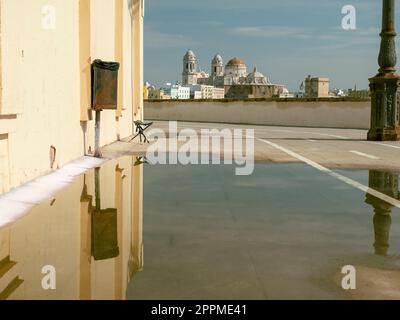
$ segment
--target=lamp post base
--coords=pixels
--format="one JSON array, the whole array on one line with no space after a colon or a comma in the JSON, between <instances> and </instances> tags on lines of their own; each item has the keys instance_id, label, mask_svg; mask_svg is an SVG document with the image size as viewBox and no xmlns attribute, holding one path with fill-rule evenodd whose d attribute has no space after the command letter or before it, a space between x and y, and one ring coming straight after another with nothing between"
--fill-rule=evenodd
<instances>
[{"instance_id":1,"label":"lamp post base","mask_svg":"<svg viewBox=\"0 0 400 320\"><path fill-rule=\"evenodd\" d=\"M399 141L400 139L400 76L396 74L391 73L387 74L380 74L370 79L371 103L371 127L368 133L368 140L373 141Z\"/></svg>"},{"instance_id":2,"label":"lamp post base","mask_svg":"<svg viewBox=\"0 0 400 320\"><path fill-rule=\"evenodd\" d=\"M368 132L368 138L366 138L370 141L400 141L400 128L390 129L392 128L384 128L380 129L370 129Z\"/></svg>"}]
</instances>

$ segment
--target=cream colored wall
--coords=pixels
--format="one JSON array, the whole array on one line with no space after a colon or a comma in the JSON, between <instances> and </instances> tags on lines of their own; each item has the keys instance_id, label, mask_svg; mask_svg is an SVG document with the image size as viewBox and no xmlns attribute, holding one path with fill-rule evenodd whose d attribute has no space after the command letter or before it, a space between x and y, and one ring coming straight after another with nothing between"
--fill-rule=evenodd
<instances>
[{"instance_id":1,"label":"cream colored wall","mask_svg":"<svg viewBox=\"0 0 400 320\"><path fill-rule=\"evenodd\" d=\"M5 132L8 119L0 119L0 133L8 133L11 188L18 185L49 170L49 149L52 144L57 148L57 163L62 164L80 156L83 148L82 143L80 122L76 121L79 110L78 71L78 46L77 1L63 1L1 0L1 20L2 82L3 86L2 105L1 114L16 114L9 132ZM53 4L57 11L56 30L43 30L41 23L42 15L41 11L44 4Z\"/></svg>"},{"instance_id":2,"label":"cream colored wall","mask_svg":"<svg viewBox=\"0 0 400 320\"><path fill-rule=\"evenodd\" d=\"M9 172L10 172L9 168L9 164L8 143L8 135L0 135L0 181L3 181L0 185L0 193L4 192L9 188L10 180Z\"/></svg>"},{"instance_id":3,"label":"cream colored wall","mask_svg":"<svg viewBox=\"0 0 400 320\"><path fill-rule=\"evenodd\" d=\"M321 80L319 81L318 82L318 97L329 97L329 80Z\"/></svg>"},{"instance_id":4,"label":"cream colored wall","mask_svg":"<svg viewBox=\"0 0 400 320\"><path fill-rule=\"evenodd\" d=\"M132 119L137 120L143 119L143 85L144 81L143 76L143 50L141 49L143 46L143 28L144 6L144 0L131 0L132 5L131 8L131 15L133 23L132 41L136 44L132 47L133 52L132 57L132 85L135 92L138 92L138 95L133 95L133 109L134 111Z\"/></svg>"},{"instance_id":5,"label":"cream colored wall","mask_svg":"<svg viewBox=\"0 0 400 320\"><path fill-rule=\"evenodd\" d=\"M56 164L60 166L85 154L89 148L94 149L94 114L88 113L88 122L79 122L85 120L81 85L82 56L80 56L80 20L79 1L63 0L0 0L1 17L0 22L0 64L2 88L0 102L0 136L7 135L8 150L7 161L10 180L7 186L4 181L0 181L0 193L46 173L50 170L49 160L50 146L54 146L57 150ZM132 37L132 23L129 7L130 0L122 0L123 51L122 55L123 91L122 117L117 120L115 111L102 111L101 134L101 146L132 134L132 101L136 101L140 106L143 95L139 87L132 95L132 75L135 74L136 79L142 79L142 38ZM115 0L90 0L90 58L114 61L116 54L115 29ZM44 5L53 5L56 10L56 28L52 30L42 29L42 9ZM133 25L139 29L133 33L142 34L142 17ZM135 54L131 54L131 39L135 41L133 46ZM140 6L141 0L133 0L134 4ZM139 65L132 68L132 60Z\"/></svg>"},{"instance_id":6,"label":"cream colored wall","mask_svg":"<svg viewBox=\"0 0 400 320\"><path fill-rule=\"evenodd\" d=\"M316 127L347 128L353 128L368 129L370 122L370 101L362 101L358 102L346 101L294 101L290 102L264 101L235 101L219 102L191 101L192 102L173 101L157 102L145 101L145 120L168 120L210 122L223 123L236 123L260 125L293 126Z\"/></svg>"}]
</instances>

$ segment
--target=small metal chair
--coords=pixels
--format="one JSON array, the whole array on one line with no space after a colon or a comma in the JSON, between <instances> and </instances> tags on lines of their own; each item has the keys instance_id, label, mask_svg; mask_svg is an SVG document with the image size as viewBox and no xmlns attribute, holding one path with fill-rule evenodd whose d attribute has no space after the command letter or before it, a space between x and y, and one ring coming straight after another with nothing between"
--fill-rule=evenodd
<instances>
[{"instance_id":1,"label":"small metal chair","mask_svg":"<svg viewBox=\"0 0 400 320\"><path fill-rule=\"evenodd\" d=\"M137 133L129 142L133 141L135 138L139 136L140 138L140 142L142 142L142 135L144 138L144 143L150 143L145 134L145 132L152 124L153 126L153 122L145 123L139 120L138 121L134 121L134 122L136 129L136 133Z\"/></svg>"},{"instance_id":2,"label":"small metal chair","mask_svg":"<svg viewBox=\"0 0 400 320\"><path fill-rule=\"evenodd\" d=\"M136 160L134 164L134 166L139 166L143 164L149 164L149 162L147 160L145 156L138 156L137 155Z\"/></svg>"}]
</instances>

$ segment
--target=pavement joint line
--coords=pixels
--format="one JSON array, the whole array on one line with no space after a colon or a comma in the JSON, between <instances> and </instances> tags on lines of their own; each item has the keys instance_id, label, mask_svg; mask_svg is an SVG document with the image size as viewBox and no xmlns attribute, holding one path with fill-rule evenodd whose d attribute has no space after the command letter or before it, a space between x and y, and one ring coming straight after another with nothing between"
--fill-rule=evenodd
<instances>
[{"instance_id":1,"label":"pavement joint line","mask_svg":"<svg viewBox=\"0 0 400 320\"><path fill-rule=\"evenodd\" d=\"M361 152L354 150L350 150L349 152L357 155L360 156L375 160L380 160L380 158L372 155Z\"/></svg>"},{"instance_id":2,"label":"pavement joint line","mask_svg":"<svg viewBox=\"0 0 400 320\"><path fill-rule=\"evenodd\" d=\"M274 143L267 140L251 137L256 139L273 147L303 162L312 167L333 177L340 181L341 181L353 187L371 195L396 207L400 209L400 201L369 187L358 182L352 179L335 172L309 159L286 148Z\"/></svg>"}]
</instances>

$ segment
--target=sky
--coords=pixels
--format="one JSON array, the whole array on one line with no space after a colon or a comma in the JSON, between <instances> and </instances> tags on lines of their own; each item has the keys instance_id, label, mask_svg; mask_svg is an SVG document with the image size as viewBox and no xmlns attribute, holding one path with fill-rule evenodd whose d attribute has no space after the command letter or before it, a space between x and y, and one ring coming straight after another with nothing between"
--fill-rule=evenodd
<instances>
[{"instance_id":1,"label":"sky","mask_svg":"<svg viewBox=\"0 0 400 320\"><path fill-rule=\"evenodd\" d=\"M297 91L300 84L307 75L331 78L331 88L368 88L368 79L376 74L378 69L377 58L379 52L381 21L381 0L203 0L146 0L146 9L144 33L145 80L152 84L159 86L167 82L181 81L182 59L187 49L193 49L198 59L198 64L201 69L210 72L210 64L214 54L221 54L225 63L232 57L238 57L246 61L249 73L255 64L260 72L269 77L273 83L286 85L292 91ZM342 25L342 8L345 4L356 7L356 30L343 30ZM399 7L396 7L397 31L399 31Z\"/></svg>"}]
</instances>

